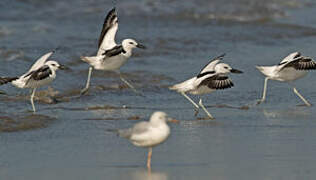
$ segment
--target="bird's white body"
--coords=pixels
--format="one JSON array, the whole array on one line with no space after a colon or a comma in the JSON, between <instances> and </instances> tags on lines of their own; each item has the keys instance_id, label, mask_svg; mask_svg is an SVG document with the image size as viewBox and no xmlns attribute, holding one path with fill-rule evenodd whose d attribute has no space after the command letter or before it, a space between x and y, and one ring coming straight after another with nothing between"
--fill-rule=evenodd
<instances>
[{"instance_id":1,"label":"bird's white body","mask_svg":"<svg viewBox=\"0 0 316 180\"><path fill-rule=\"evenodd\" d=\"M175 85L169 88L172 90L175 90L180 93L187 93L185 92L195 95L202 95L211 93L215 91L216 91L216 89L212 89L206 86L199 86L199 85L202 81L208 77L209 76L207 76L200 78L194 77L185 81Z\"/></svg>"},{"instance_id":2,"label":"bird's white body","mask_svg":"<svg viewBox=\"0 0 316 180\"><path fill-rule=\"evenodd\" d=\"M22 77L21 77L18 79L14 81L12 81L12 84L17 87L20 88L36 88L46 85L50 84L56 77L56 73L55 72L52 76L51 74L49 78L46 78L42 80L37 81L33 80L29 80L28 84L27 82L26 84L27 80L28 79L26 79Z\"/></svg>"},{"instance_id":3,"label":"bird's white body","mask_svg":"<svg viewBox=\"0 0 316 180\"><path fill-rule=\"evenodd\" d=\"M106 56L101 54L101 55L89 57L81 57L82 60L90 64L93 68L97 70L110 71L114 71L118 70L127 62L129 57L132 55L132 51L130 50L131 51L126 51L126 53L111 57L106 57Z\"/></svg>"},{"instance_id":4,"label":"bird's white body","mask_svg":"<svg viewBox=\"0 0 316 180\"><path fill-rule=\"evenodd\" d=\"M307 75L308 71L297 70L292 67L285 68L281 70L279 65L275 65L273 66L257 66L257 69L266 76L273 80L284 82L289 82L294 81L298 79L302 78Z\"/></svg>"},{"instance_id":5,"label":"bird's white body","mask_svg":"<svg viewBox=\"0 0 316 180\"><path fill-rule=\"evenodd\" d=\"M141 134L134 134L130 137L130 141L136 146L143 147L153 147L159 144L160 144L166 140L170 134L170 130L169 126L165 123L160 123L160 124L155 126L155 125L150 124L148 131Z\"/></svg>"},{"instance_id":6,"label":"bird's white body","mask_svg":"<svg viewBox=\"0 0 316 180\"><path fill-rule=\"evenodd\" d=\"M132 128L128 129L119 130L119 134L123 137L129 139L132 144L136 146L143 147L153 147L163 142L167 139L170 134L170 129L166 121L167 121L167 117L166 113L162 112L156 112L155 111L148 122L146 121L140 122L134 125Z\"/></svg>"}]
</instances>

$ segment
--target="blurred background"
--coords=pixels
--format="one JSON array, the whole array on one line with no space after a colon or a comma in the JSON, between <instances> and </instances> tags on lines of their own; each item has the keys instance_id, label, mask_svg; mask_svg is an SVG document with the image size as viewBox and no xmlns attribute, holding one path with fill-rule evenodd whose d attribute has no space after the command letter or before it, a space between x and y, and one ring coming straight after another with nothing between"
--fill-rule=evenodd
<instances>
[{"instance_id":1,"label":"blurred background","mask_svg":"<svg viewBox=\"0 0 316 180\"><path fill-rule=\"evenodd\" d=\"M48 87L40 88L34 101L39 113L32 114L29 99L29 90L16 88L9 85L0 86L0 179L53 179L235 179L314 179L316 175L315 153L316 149L316 136L315 107L305 107L288 85L271 81L268 85L267 103L257 106L253 105L261 97L264 77L255 69L255 65L274 65L291 52L298 51L307 56L316 58L316 2L311 0L197 0L193 1L165 0L116 0L119 19L119 30L116 36L117 43L126 38L133 38L147 46L146 50L135 50L128 63L122 67L121 72L145 97L138 96L121 82L117 74L99 71L94 71L92 77L92 87L87 95L80 97L78 93L85 85L89 65L79 60L81 55L94 55L97 50L97 39L100 33L104 18L115 2L110 0L74 0L70 1L56 0L0 0L0 76L14 76L24 74L40 56L58 47L58 51L51 58L70 67L70 71L58 71L56 80ZM240 75L231 75L235 86L231 89L216 92L202 97L204 103L215 117L217 121L201 120L206 115L201 111L197 119L191 104L179 94L169 91L167 87L196 75L209 60L225 52L224 62L245 72ZM152 175L148 175L145 169L145 155L148 150L134 147L127 141L105 130L116 128L126 128L141 120L147 120L154 110L164 110L171 116L182 121L179 125L171 125L172 134L168 141L154 149ZM311 72L308 76L296 83L298 89L312 104L316 103L316 88L315 72ZM199 97L192 97L197 101Z\"/></svg>"}]
</instances>

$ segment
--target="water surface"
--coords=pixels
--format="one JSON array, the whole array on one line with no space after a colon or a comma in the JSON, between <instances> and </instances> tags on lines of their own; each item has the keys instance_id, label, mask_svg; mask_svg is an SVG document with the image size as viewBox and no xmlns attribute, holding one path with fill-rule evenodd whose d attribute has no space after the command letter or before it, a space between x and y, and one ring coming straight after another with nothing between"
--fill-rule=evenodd
<instances>
[{"instance_id":1,"label":"water surface","mask_svg":"<svg viewBox=\"0 0 316 180\"><path fill-rule=\"evenodd\" d=\"M85 83L87 75L88 65L80 61L80 55L91 55L96 52L97 40L105 14L112 6L112 1L90 0L61 1L19 0L5 0L0 2L0 75L13 76L23 74L39 56L58 47L58 51L52 58L71 67L71 71L59 71L56 81L48 88L40 88L35 104L39 111L35 116L30 112L29 91L15 88L9 85L0 87L0 177L7 180L28 179L157 179L161 180L172 179L314 179L316 175L315 161L316 143L315 107L305 107L288 85L277 82L269 82L267 103L255 107L256 100L261 96L264 78L253 66L275 64L290 52L299 51L311 57L316 57L315 3L311 1L252 0L224 1L220 0L177 1L168 0L118 1L117 5L120 23L117 38L118 42L125 38L134 38L146 45L148 50L135 50L134 55L122 69L123 75L133 83L146 97L137 96L121 82L115 74L97 71L93 71L92 88L87 95L79 98L78 93ZM203 96L204 102L217 121L199 120L193 116L194 112L191 104L179 94L169 91L166 87L195 75L211 58L226 52L225 62L236 68L243 70L244 74L232 76L235 87ZM154 110L163 110L171 116L181 120L181 124L171 124L172 133L168 141L155 148L153 154L152 171L150 175L146 172L145 163L147 150L133 146L127 141L106 130L116 128L126 128L141 120L146 120ZM296 83L298 89L311 103L316 104L314 73L310 74ZM202 118L206 115L201 111L197 118Z\"/></svg>"}]
</instances>

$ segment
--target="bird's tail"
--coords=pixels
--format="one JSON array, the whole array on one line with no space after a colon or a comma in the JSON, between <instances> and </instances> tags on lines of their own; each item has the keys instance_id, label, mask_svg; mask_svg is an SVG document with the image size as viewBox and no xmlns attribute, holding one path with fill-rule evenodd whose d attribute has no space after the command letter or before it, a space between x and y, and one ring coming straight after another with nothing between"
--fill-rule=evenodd
<instances>
[{"instance_id":1,"label":"bird's tail","mask_svg":"<svg viewBox=\"0 0 316 180\"><path fill-rule=\"evenodd\" d=\"M0 77L0 85L6 84L11 82L19 78L17 77Z\"/></svg>"},{"instance_id":2,"label":"bird's tail","mask_svg":"<svg viewBox=\"0 0 316 180\"><path fill-rule=\"evenodd\" d=\"M266 76L270 77L271 76L275 73L273 73L275 70L275 66L256 66L256 67L260 72Z\"/></svg>"},{"instance_id":3,"label":"bird's tail","mask_svg":"<svg viewBox=\"0 0 316 180\"><path fill-rule=\"evenodd\" d=\"M171 90L176 90L178 92L186 92L194 88L193 86L193 82L194 82L196 78L194 78L196 77L192 78L181 83L176 84L168 88Z\"/></svg>"},{"instance_id":4,"label":"bird's tail","mask_svg":"<svg viewBox=\"0 0 316 180\"><path fill-rule=\"evenodd\" d=\"M97 56L89 56L91 57L85 56L81 56L81 58L80 56L81 60L90 64L98 60L100 58Z\"/></svg>"}]
</instances>

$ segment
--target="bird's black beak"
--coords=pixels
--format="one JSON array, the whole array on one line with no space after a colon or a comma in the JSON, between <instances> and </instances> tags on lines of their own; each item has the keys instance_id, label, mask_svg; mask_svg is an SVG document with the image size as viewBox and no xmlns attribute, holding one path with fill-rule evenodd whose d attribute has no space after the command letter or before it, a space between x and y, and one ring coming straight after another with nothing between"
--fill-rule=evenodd
<instances>
[{"instance_id":1,"label":"bird's black beak","mask_svg":"<svg viewBox=\"0 0 316 180\"><path fill-rule=\"evenodd\" d=\"M136 46L138 48L145 49L147 48L143 45L138 43Z\"/></svg>"},{"instance_id":2,"label":"bird's black beak","mask_svg":"<svg viewBox=\"0 0 316 180\"><path fill-rule=\"evenodd\" d=\"M242 71L235 69L231 69L230 72L233 73L238 73L236 74L244 73Z\"/></svg>"},{"instance_id":3,"label":"bird's black beak","mask_svg":"<svg viewBox=\"0 0 316 180\"><path fill-rule=\"evenodd\" d=\"M59 68L61 70L70 70L70 68L64 65L60 65Z\"/></svg>"}]
</instances>

